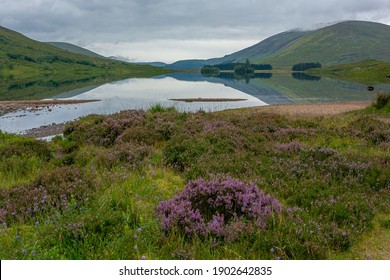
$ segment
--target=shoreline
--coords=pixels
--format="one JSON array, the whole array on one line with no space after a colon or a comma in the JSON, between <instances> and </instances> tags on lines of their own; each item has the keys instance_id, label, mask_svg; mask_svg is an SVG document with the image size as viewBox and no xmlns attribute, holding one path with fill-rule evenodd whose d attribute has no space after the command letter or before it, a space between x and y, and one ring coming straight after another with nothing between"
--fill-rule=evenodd
<instances>
[{"instance_id":1,"label":"shoreline","mask_svg":"<svg viewBox=\"0 0 390 280\"><path fill-rule=\"evenodd\" d=\"M372 102L366 101L358 102L338 102L328 103L306 104L285 104L269 105L257 107L252 107L221 111L225 114L229 110L231 112L235 110L238 112L247 111L263 112L268 113L273 113L297 117L304 116L310 116L314 117L335 115L357 110L362 110L372 105ZM62 123L58 124L53 124L31 129L24 132L22 135L37 138L41 138L61 134L65 127L66 123ZM61 104L60 102L56 102L56 104ZM47 106L46 102L43 106Z\"/></svg>"},{"instance_id":2,"label":"shoreline","mask_svg":"<svg viewBox=\"0 0 390 280\"><path fill-rule=\"evenodd\" d=\"M43 108L49 108L53 106L60 105L79 104L100 101L96 99L97 100L20 100L4 101L0 101L0 116L11 112L21 110L30 111L34 112Z\"/></svg>"},{"instance_id":3,"label":"shoreline","mask_svg":"<svg viewBox=\"0 0 390 280\"><path fill-rule=\"evenodd\" d=\"M174 98L168 100L172 101L189 102L187 103L195 102L230 102L245 101L249 99L233 98Z\"/></svg>"}]
</instances>

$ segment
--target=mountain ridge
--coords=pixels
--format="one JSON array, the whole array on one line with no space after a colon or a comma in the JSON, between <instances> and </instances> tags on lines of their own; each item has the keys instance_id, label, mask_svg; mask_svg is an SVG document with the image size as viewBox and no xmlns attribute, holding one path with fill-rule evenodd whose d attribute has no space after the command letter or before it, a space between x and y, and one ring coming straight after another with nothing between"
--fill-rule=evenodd
<instances>
[{"instance_id":1,"label":"mountain ridge","mask_svg":"<svg viewBox=\"0 0 390 280\"><path fill-rule=\"evenodd\" d=\"M325 66L330 66L343 63L350 63L370 59L374 59L382 61L390 61L390 26L380 23L364 21L342 21L310 31L290 30L269 37L254 45L229 55L223 57L200 60L182 60L169 65L166 67L179 68L200 68L206 65L213 65L223 63L242 62L248 59L253 63L268 63L278 68L291 68L294 64L302 62L319 62Z\"/></svg>"}]
</instances>

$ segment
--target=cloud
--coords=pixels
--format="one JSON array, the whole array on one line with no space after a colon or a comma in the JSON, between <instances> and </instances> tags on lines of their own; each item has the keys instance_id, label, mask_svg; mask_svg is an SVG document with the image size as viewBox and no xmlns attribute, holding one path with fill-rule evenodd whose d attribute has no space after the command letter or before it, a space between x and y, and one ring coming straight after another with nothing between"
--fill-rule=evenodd
<instances>
[{"instance_id":1,"label":"cloud","mask_svg":"<svg viewBox=\"0 0 390 280\"><path fill-rule=\"evenodd\" d=\"M106 56L110 56L114 50L117 57L126 58L133 62L150 61L163 61L169 63L171 63L177 60L193 58L203 59L213 57L219 57L242 49L257 42L253 40L179 40L173 39L165 40L154 40L130 43L129 42L107 43L94 43L87 46L87 48Z\"/></svg>"},{"instance_id":2,"label":"cloud","mask_svg":"<svg viewBox=\"0 0 390 280\"><path fill-rule=\"evenodd\" d=\"M152 50L152 46L156 45L152 53L159 53L159 45L162 41L167 53L177 53L177 57L187 53L191 58L203 54L210 58L216 49L225 48L227 54L232 49L225 41L236 42L231 44L239 46L239 42L259 41L274 34L297 27L310 28L319 23L355 19L375 21L390 24L390 0L335 0L323 1L301 0L266 0L262 1L252 0L158 0L91 0L87 1L71 0L2 0L0 4L0 25L13 29L40 41L66 41L84 46L106 46L102 53L114 51L113 55L122 55L130 57L138 57L143 60L148 59L141 57L142 49ZM191 51L183 42L193 42L195 48ZM129 47L135 54L125 53L123 46ZM170 42L175 44L168 48L165 44ZM203 41L200 46L195 43ZM140 50L131 47L136 45ZM211 52L207 56L206 49Z\"/></svg>"}]
</instances>

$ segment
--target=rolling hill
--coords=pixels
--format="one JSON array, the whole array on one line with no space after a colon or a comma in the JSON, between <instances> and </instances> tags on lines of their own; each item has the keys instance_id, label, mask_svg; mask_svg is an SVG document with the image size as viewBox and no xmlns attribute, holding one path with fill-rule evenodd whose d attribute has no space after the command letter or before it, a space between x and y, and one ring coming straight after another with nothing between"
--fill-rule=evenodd
<instances>
[{"instance_id":1,"label":"rolling hill","mask_svg":"<svg viewBox=\"0 0 390 280\"><path fill-rule=\"evenodd\" d=\"M161 71L161 69L146 65L141 65L115 61L104 58L72 52L44 43L33 40L21 34L6 28L0 26L0 61L3 69L13 73L15 79L20 75L29 73L30 75L39 74L58 74L60 71L63 76L68 73L95 72L109 74L117 73L141 75L148 75L148 72Z\"/></svg>"},{"instance_id":2,"label":"rolling hill","mask_svg":"<svg viewBox=\"0 0 390 280\"><path fill-rule=\"evenodd\" d=\"M231 62L242 62L248 59L253 63L267 63L271 64L276 68L291 68L292 65L302 62L320 62L322 65L327 66L356 62L369 59L373 59L381 61L390 61L390 26L383 24L371 22L357 21L345 21L329 26L311 31L290 31L281 33L268 38L253 46L223 57L204 60L187 60L175 62L167 67L176 68L200 68L205 65L212 65Z\"/></svg>"},{"instance_id":3,"label":"rolling hill","mask_svg":"<svg viewBox=\"0 0 390 280\"><path fill-rule=\"evenodd\" d=\"M163 74L170 71L164 69L147 65L141 65L115 61L108 59L97 57L93 57L71 52L55 47L51 45L33 40L19 33L0 26L0 100L13 99L30 99L47 98L54 94L58 94L62 89L66 90L98 83L102 83L132 77L149 77ZM12 90L18 90L18 93L13 93Z\"/></svg>"}]
</instances>

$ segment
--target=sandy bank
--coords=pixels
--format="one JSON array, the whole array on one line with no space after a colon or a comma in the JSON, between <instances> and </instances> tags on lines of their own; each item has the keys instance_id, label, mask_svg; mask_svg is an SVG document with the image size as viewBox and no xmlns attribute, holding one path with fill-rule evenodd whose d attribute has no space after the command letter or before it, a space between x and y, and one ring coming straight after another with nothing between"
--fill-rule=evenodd
<instances>
[{"instance_id":1,"label":"sandy bank","mask_svg":"<svg viewBox=\"0 0 390 280\"><path fill-rule=\"evenodd\" d=\"M268 106L256 107L255 110L271 113L281 114L285 115L302 116L323 116L334 115L348 112L356 110L361 110L366 108L370 106L373 102L339 102L337 103L308 104L292 104L272 105Z\"/></svg>"}]
</instances>

